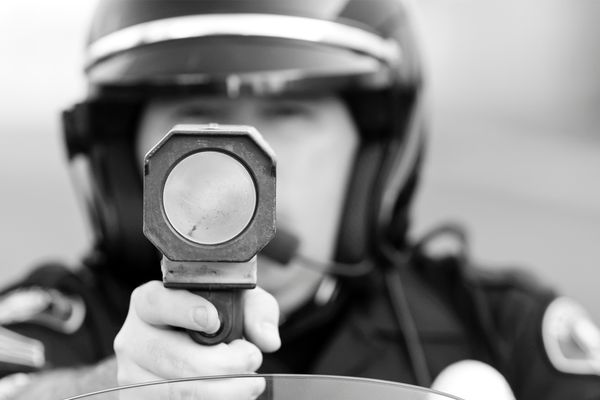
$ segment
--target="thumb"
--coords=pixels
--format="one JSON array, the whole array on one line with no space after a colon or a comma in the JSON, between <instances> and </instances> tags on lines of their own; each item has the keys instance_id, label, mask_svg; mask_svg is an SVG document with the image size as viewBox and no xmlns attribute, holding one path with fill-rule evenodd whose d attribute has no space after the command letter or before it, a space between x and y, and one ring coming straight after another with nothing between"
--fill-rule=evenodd
<instances>
[{"instance_id":1,"label":"thumb","mask_svg":"<svg viewBox=\"0 0 600 400\"><path fill-rule=\"evenodd\" d=\"M264 352L272 352L280 348L281 342L278 326L279 316L279 307L277 302L274 297L258 286L257 288L245 291L243 299L244 307L244 320L245 334L247 339L256 345Z\"/></svg>"}]
</instances>

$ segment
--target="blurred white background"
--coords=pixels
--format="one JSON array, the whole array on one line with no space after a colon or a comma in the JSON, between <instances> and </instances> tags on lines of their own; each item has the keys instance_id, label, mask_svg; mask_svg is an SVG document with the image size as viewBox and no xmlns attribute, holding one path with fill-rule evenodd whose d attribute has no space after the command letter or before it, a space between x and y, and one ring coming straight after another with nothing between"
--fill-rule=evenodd
<instances>
[{"instance_id":1,"label":"blurred white background","mask_svg":"<svg viewBox=\"0 0 600 400\"><path fill-rule=\"evenodd\" d=\"M600 321L600 296L596 294L600 279L600 116L600 1L590 0L414 0L428 74L432 134L422 190L416 206L415 235L419 235L443 220L462 220L471 233L474 255L488 265L521 265L537 273L560 290L582 301ZM0 3L0 132L3 142L0 149L0 248L2 255L0 283L8 283L42 260L56 259L74 263L85 250L88 241L83 218L69 182L61 140L59 112L85 94L82 69L85 32L95 0L10 0Z\"/></svg>"}]
</instances>

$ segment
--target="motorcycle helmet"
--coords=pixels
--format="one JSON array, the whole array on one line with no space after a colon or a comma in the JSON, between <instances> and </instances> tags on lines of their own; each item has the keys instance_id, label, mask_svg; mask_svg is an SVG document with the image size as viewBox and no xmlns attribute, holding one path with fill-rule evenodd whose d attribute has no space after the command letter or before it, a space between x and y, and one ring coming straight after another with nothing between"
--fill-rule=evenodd
<instances>
[{"instance_id":1,"label":"motorcycle helmet","mask_svg":"<svg viewBox=\"0 0 600 400\"><path fill-rule=\"evenodd\" d=\"M102 256L112 273L134 285L159 276L156 251L142 234L142 184L133 149L134 137L144 103L154 96L169 94L218 93L233 96L325 91L338 93L348 106L360 133L360 143L354 162L338 233L334 263L355 264L378 254L384 242L400 248L406 244L409 207L416 183L423 138L422 114L420 110L421 69L406 5L396 0L101 0L94 16L87 46L85 73L88 84L88 97L64 113L64 132L69 160L87 204L95 236L94 254Z\"/></svg>"}]
</instances>

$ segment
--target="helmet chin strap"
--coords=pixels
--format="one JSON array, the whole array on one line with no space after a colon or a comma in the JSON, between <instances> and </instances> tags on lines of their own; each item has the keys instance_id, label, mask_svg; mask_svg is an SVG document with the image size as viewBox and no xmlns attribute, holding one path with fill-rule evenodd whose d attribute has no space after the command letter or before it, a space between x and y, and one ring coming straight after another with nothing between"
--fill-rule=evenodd
<instances>
[{"instance_id":1,"label":"helmet chin strap","mask_svg":"<svg viewBox=\"0 0 600 400\"><path fill-rule=\"evenodd\" d=\"M349 278L365 276L372 271L373 267L372 263L364 261L360 263L354 264L339 263L332 261L323 261L312 258L299 252L300 244L300 238L291 231L285 227L278 226L275 238L262 250L261 254L276 262L280 267L285 268L293 261L295 265L332 276Z\"/></svg>"}]
</instances>

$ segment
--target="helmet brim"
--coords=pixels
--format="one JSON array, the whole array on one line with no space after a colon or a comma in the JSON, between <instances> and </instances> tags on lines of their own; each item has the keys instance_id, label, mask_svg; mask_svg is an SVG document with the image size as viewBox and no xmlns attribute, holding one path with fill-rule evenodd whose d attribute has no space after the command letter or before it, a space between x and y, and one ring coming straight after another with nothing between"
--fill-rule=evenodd
<instances>
[{"instance_id":1,"label":"helmet brim","mask_svg":"<svg viewBox=\"0 0 600 400\"><path fill-rule=\"evenodd\" d=\"M212 92L235 91L257 94L287 91L306 91L336 89L341 87L354 86L377 88L390 85L392 70L385 63L371 56L347 49L287 39L248 37L214 37L210 38L175 40L141 46L111 55L87 67L87 74L92 85L108 87L153 87L158 90L184 88L188 91L195 89Z\"/></svg>"}]
</instances>

